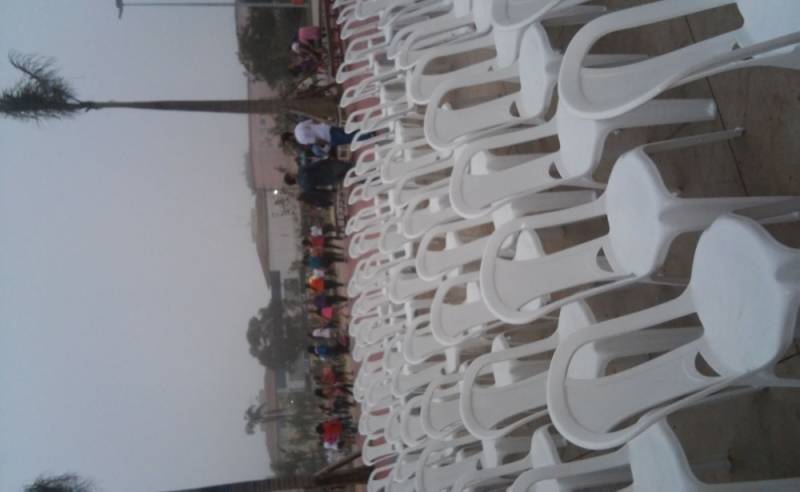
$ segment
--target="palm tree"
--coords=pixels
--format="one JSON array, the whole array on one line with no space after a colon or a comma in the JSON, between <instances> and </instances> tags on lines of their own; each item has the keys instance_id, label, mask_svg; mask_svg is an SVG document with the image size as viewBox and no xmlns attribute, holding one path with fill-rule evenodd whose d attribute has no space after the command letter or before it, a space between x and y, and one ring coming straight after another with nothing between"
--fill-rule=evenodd
<instances>
[{"instance_id":1,"label":"palm tree","mask_svg":"<svg viewBox=\"0 0 800 492\"><path fill-rule=\"evenodd\" d=\"M99 102L79 99L76 92L66 80L59 74L53 59L34 55L28 55L12 52L8 56L11 65L24 75L16 84L0 93L0 113L8 117L24 121L39 121L47 119L61 119L68 118L86 111L115 108L225 113L260 114L287 112L301 113L318 118L332 117L336 111L336 103L332 98L320 97L288 99L283 98L231 100L166 100L144 101L109 101Z\"/></svg>"},{"instance_id":2,"label":"palm tree","mask_svg":"<svg viewBox=\"0 0 800 492\"><path fill-rule=\"evenodd\" d=\"M257 406L254 404L249 406L244 412L245 430L248 435L254 434L256 426L270 422L282 420L286 418L290 415L291 410L286 408L277 408L268 410L266 407L266 403Z\"/></svg>"},{"instance_id":3,"label":"palm tree","mask_svg":"<svg viewBox=\"0 0 800 492\"><path fill-rule=\"evenodd\" d=\"M59 475L42 475L36 478L34 482L24 486L24 492L89 492L94 489L91 480L83 478L73 473L66 473Z\"/></svg>"}]
</instances>

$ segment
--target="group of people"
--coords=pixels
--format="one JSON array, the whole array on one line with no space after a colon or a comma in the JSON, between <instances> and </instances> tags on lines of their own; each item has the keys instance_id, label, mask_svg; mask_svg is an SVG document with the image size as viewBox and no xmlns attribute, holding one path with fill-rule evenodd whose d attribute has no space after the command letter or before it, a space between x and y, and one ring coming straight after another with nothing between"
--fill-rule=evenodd
<instances>
[{"instance_id":1,"label":"group of people","mask_svg":"<svg viewBox=\"0 0 800 492\"><path fill-rule=\"evenodd\" d=\"M318 373L314 374L316 388L315 395L324 401L318 407L327 418L316 426L316 430L320 437L321 443L326 450L338 450L353 442L357 431L350 412L355 403L352 398L352 388L343 365L324 364Z\"/></svg>"},{"instance_id":2,"label":"group of people","mask_svg":"<svg viewBox=\"0 0 800 492\"><path fill-rule=\"evenodd\" d=\"M292 38L290 48L293 55L289 65L289 70L292 75L306 77L313 76L320 72L324 67L325 52L322 48L322 32L319 26L301 26Z\"/></svg>"},{"instance_id":3,"label":"group of people","mask_svg":"<svg viewBox=\"0 0 800 492\"><path fill-rule=\"evenodd\" d=\"M338 333L336 316L338 307L347 301L346 297L339 295L338 288L343 285L336 280L335 263L345 261L341 249L334 241L340 239L331 225L312 225L309 230L309 236L303 240L304 249L304 262L311 273L307 280L307 286L309 291L308 306L309 318L316 321L316 325L310 335L313 342L308 348L308 352L324 361L337 357L349 351L349 342L345 336Z\"/></svg>"},{"instance_id":4,"label":"group of people","mask_svg":"<svg viewBox=\"0 0 800 492\"><path fill-rule=\"evenodd\" d=\"M309 336L312 342L307 351L315 356L317 364L313 372L314 394L323 401L319 406L326 419L315 427L326 452L335 452L352 443L357 432L351 417L351 409L355 404L352 394L352 385L347 373L345 356L349 351L349 338L340 327L337 310L348 299L338 294L337 288L343 285L336 281L334 267L336 263L345 261L341 246L334 242L341 239L332 225L323 224L310 226L307 238L303 240L304 251L303 256L304 263L311 273L308 279L309 298L308 309L313 323Z\"/></svg>"},{"instance_id":5,"label":"group of people","mask_svg":"<svg viewBox=\"0 0 800 492\"><path fill-rule=\"evenodd\" d=\"M332 203L333 190L343 179L352 166L352 162L338 159L336 152L339 145L349 145L355 134L345 132L342 128L309 119L299 122L292 132L284 132L281 137L282 144L295 150L297 171L287 171L284 175L284 184L295 185L299 187L299 199L310 205L322 208L330 207Z\"/></svg>"}]
</instances>

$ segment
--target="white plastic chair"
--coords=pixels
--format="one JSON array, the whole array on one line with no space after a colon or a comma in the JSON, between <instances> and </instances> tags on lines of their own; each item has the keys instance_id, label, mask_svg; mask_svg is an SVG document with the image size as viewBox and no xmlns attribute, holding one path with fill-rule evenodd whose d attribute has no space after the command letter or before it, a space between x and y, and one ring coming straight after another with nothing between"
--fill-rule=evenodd
<instances>
[{"instance_id":1,"label":"white plastic chair","mask_svg":"<svg viewBox=\"0 0 800 492\"><path fill-rule=\"evenodd\" d=\"M656 281L652 276L662 264L673 240L681 233L705 229L716 218L728 212L762 206L777 205L781 216L785 206L799 206L800 199L791 197L748 197L685 199L676 198L667 190L655 165L647 154L722 140L738 135L740 131L734 130L678 139L641 146L622 155L612 170L605 193L596 201L570 209L547 213L513 221L496 231L488 241L481 265L480 284L486 305L500 319L513 325L529 322L570 302L637 282ZM609 228L607 235L537 258L521 261L509 260L498 257L509 236L521 230L531 230L579 222L604 216L608 218ZM577 287L582 288L557 300L526 307L528 303L546 295ZM769 209L761 213L769 218Z\"/></svg>"},{"instance_id":2,"label":"white plastic chair","mask_svg":"<svg viewBox=\"0 0 800 492\"><path fill-rule=\"evenodd\" d=\"M340 107L344 108L373 99L380 99L381 91L384 87L391 87L397 84L404 83L404 72L394 69L392 65L379 61L377 56L373 56L366 65L362 63L354 64L343 64L344 69L340 68L339 72L343 81L338 83L343 83L353 77L365 77L356 84L344 89L340 102Z\"/></svg>"},{"instance_id":3,"label":"white plastic chair","mask_svg":"<svg viewBox=\"0 0 800 492\"><path fill-rule=\"evenodd\" d=\"M699 2L692 0L663 0L611 13L590 22L577 33L566 50L559 79L559 95L564 104L577 114L585 118L611 118L637 107L670 88L726 71L753 66L770 66L794 69L800 68L800 31L797 20L800 16L800 4L793 0L781 0L766 2L759 0L710 0ZM736 4L745 23L740 28L644 61L608 68L588 68L584 66L584 58L595 42L609 33L679 17L729 4Z\"/></svg>"},{"instance_id":4,"label":"white plastic chair","mask_svg":"<svg viewBox=\"0 0 800 492\"><path fill-rule=\"evenodd\" d=\"M789 491L796 490L800 484L798 479L765 480L745 482L706 484L697 479L679 442L666 421L661 420L623 447L611 453L584 458L564 463L558 455L558 446L546 427L537 430L532 441L532 470L522 473L507 492L531 492L548 487L553 490L575 490L590 487L616 488L625 487L621 490L642 492L681 491ZM723 462L699 463L697 467L728 467L729 463Z\"/></svg>"},{"instance_id":5,"label":"white plastic chair","mask_svg":"<svg viewBox=\"0 0 800 492\"><path fill-rule=\"evenodd\" d=\"M444 182L439 186L430 187L410 199L400 217L400 230L405 237L416 240L422 236L432 227L458 218L457 213L450 207L448 184Z\"/></svg>"},{"instance_id":6,"label":"white plastic chair","mask_svg":"<svg viewBox=\"0 0 800 492\"><path fill-rule=\"evenodd\" d=\"M540 124L551 104L555 89L561 59L561 55L551 47L547 32L541 23L533 22L524 31L520 42L513 45L515 53L519 49L519 59L505 68L449 77L439 82L429 96L425 119L425 136L435 149L448 149L469 138L475 138L505 128L521 124ZM461 101L458 110L442 103L451 92L481 85L502 82L520 83L520 90L484 102ZM585 61L590 65L614 63L630 59L632 55L592 55Z\"/></svg>"},{"instance_id":7,"label":"white plastic chair","mask_svg":"<svg viewBox=\"0 0 800 492\"><path fill-rule=\"evenodd\" d=\"M361 459L363 463L369 466L374 464L381 460L395 456L402 451L402 446L389 442L385 442L383 438L379 437L380 438L373 438L365 439L362 449Z\"/></svg>"},{"instance_id":8,"label":"white plastic chair","mask_svg":"<svg viewBox=\"0 0 800 492\"><path fill-rule=\"evenodd\" d=\"M442 153L436 151L428 146L427 141L424 137L401 143L393 146L386 154L381 163L380 174L383 181L387 183L393 183L406 176L408 173L427 166L436 164L451 157L449 152Z\"/></svg>"},{"instance_id":9,"label":"white plastic chair","mask_svg":"<svg viewBox=\"0 0 800 492\"><path fill-rule=\"evenodd\" d=\"M484 332L496 324L498 319L495 313L486 304L480 284L480 272L471 272L466 274L449 278L442 282L435 294L431 306L431 329L434 335L441 343L448 345L470 336ZM514 247L513 261L524 261L543 257L545 252L536 233L530 230L523 230L517 237L513 243ZM466 295L463 301L459 303L447 302L448 293L457 288L465 289ZM534 300L529 307L539 307L548 301L549 297L545 296Z\"/></svg>"},{"instance_id":10,"label":"white plastic chair","mask_svg":"<svg viewBox=\"0 0 800 492\"><path fill-rule=\"evenodd\" d=\"M362 175L376 171L380 173L387 163L405 159L410 159L424 152L420 143L424 143L422 128L414 125L408 126L397 124L402 122L396 122L393 126L393 138L385 139L378 144L363 149L358 156L355 167L357 174Z\"/></svg>"},{"instance_id":11,"label":"white plastic chair","mask_svg":"<svg viewBox=\"0 0 800 492\"><path fill-rule=\"evenodd\" d=\"M467 42L485 35L491 29L490 2L486 2L471 0L453 0L453 10L447 15L433 18L429 21L421 23L407 36L399 38L394 46L390 46L388 53L389 58L394 60L397 68L408 69L416 64L421 57L443 47Z\"/></svg>"},{"instance_id":12,"label":"white plastic chair","mask_svg":"<svg viewBox=\"0 0 800 492\"><path fill-rule=\"evenodd\" d=\"M424 0L417 2L411 2L399 0L391 0L390 3L379 8L375 3L365 9L374 13L378 17L368 16L371 20L365 23L363 19L358 19L358 7L356 16L347 23L342 30L342 38L351 40L345 55L345 61L363 59L365 55L380 53L386 54L392 43L396 43L408 36L409 31L403 27L409 27L412 33L430 17L438 18L449 10L450 1L436 0ZM360 44L356 41L368 39L367 44ZM361 7L362 13L366 7Z\"/></svg>"},{"instance_id":13,"label":"white plastic chair","mask_svg":"<svg viewBox=\"0 0 800 492\"><path fill-rule=\"evenodd\" d=\"M631 112L610 120L588 120L577 117L560 104L555 115L544 125L509 132L476 140L463 147L456 155L450 183L450 197L453 208L462 216L469 218L481 216L493 206L525 195L559 186L602 187L591 179L601 157L606 138L613 131L619 129L710 120L716 116L715 106L712 100L663 100L653 101ZM515 155L498 157L489 153L494 150L527 142L546 139L557 135L559 142L559 151L548 154Z\"/></svg>"},{"instance_id":14,"label":"white plastic chair","mask_svg":"<svg viewBox=\"0 0 800 492\"><path fill-rule=\"evenodd\" d=\"M460 492L478 487L482 489L493 484L493 490L506 490L507 486L511 484L515 478L524 472L531 469L534 461L541 461L540 455L546 452L552 452L559 462L557 446L562 447L567 442L562 439L556 440L561 436L550 436L547 430L552 429L551 424L537 428L531 437L530 449L527 455L511 462L492 467L485 467L459 476L451 487L450 492ZM546 443L547 449L543 449L541 441ZM598 482L590 483L586 485L596 485ZM542 438L543 433L547 436Z\"/></svg>"},{"instance_id":15,"label":"white plastic chair","mask_svg":"<svg viewBox=\"0 0 800 492\"><path fill-rule=\"evenodd\" d=\"M353 259L356 259L368 253L378 249L378 242L382 228L378 225L374 225L354 234L350 239L348 247L348 256Z\"/></svg>"},{"instance_id":16,"label":"white plastic chair","mask_svg":"<svg viewBox=\"0 0 800 492\"><path fill-rule=\"evenodd\" d=\"M430 280L426 280L419 277L414 269L415 260L410 258L394 268L390 275L390 280L386 290L386 296L390 302L399 303L408 301L416 297L435 290L438 284L438 279Z\"/></svg>"},{"instance_id":17,"label":"white plastic chair","mask_svg":"<svg viewBox=\"0 0 800 492\"><path fill-rule=\"evenodd\" d=\"M363 208L358 210L354 215L349 218L345 228L345 234L351 235L364 229L371 225L378 224L387 218L392 217L393 212L387 198L387 201L377 197L373 206Z\"/></svg>"},{"instance_id":18,"label":"white plastic chair","mask_svg":"<svg viewBox=\"0 0 800 492\"><path fill-rule=\"evenodd\" d=\"M433 440L426 445L418 460L418 467L415 477L417 490L428 492L440 492L448 489L462 476L482 469L498 467L510 456L523 455L527 452L530 442L530 437L511 437L495 441L480 441L471 436L464 436L445 440Z\"/></svg>"},{"instance_id":19,"label":"white plastic chair","mask_svg":"<svg viewBox=\"0 0 800 492\"><path fill-rule=\"evenodd\" d=\"M446 189L449 183L449 173L452 168L452 162L449 158L411 171L395 182L389 193L390 204L397 210L405 208L411 202L423 195L427 195L433 190L444 188Z\"/></svg>"},{"instance_id":20,"label":"white plastic chair","mask_svg":"<svg viewBox=\"0 0 800 492\"><path fill-rule=\"evenodd\" d=\"M694 256L692 277L687 288L677 298L644 310L596 324L560 342L553 357L547 382L547 402L553 422L560 433L572 442L588 449L606 449L623 444L674 411L699 402L732 386L798 386L798 381L775 378L773 366L794 340L800 296L800 280L796 275L800 267L800 253L777 242L753 220L735 216L725 216L717 220L701 237ZM699 317L704 331L698 339L631 369L591 379L569 376L569 369L579 357L578 350L587 344L649 328L694 313ZM716 375L702 374L695 365L699 356L706 361ZM611 431L616 424L643 412L634 422Z\"/></svg>"},{"instance_id":21,"label":"white plastic chair","mask_svg":"<svg viewBox=\"0 0 800 492\"><path fill-rule=\"evenodd\" d=\"M516 218L541 212L566 208L589 202L597 197L597 193L592 190L581 191L545 192L529 195L495 208L482 217L474 219L459 219L433 226L422 236L416 257L416 267L420 278L432 280L445 272L468 264L481 259L486 242L490 233L480 237L466 238L460 233L480 227L491 227L495 229ZM431 250L431 243L437 240L445 240L446 246L443 250Z\"/></svg>"},{"instance_id":22,"label":"white plastic chair","mask_svg":"<svg viewBox=\"0 0 800 492\"><path fill-rule=\"evenodd\" d=\"M435 87L448 80L469 80L486 72L508 68L516 61L520 50L520 38L527 27L535 23L556 26L584 23L605 11L603 6L576 6L576 2L568 1L550 2L549 6L538 2L520 2L516 0L496 0L473 3L472 14L452 19L454 30L452 41L432 43L417 49L409 49L411 44L408 39L400 47L406 51L406 57L396 55L397 48L389 50L389 56L397 61L398 66L412 69L410 76L406 78L408 99L417 104L428 104ZM442 73L426 73L433 60L455 55L465 54L477 50L494 50L493 57ZM511 9L516 17L513 22L509 22L504 9ZM442 23L432 23L434 31L450 27Z\"/></svg>"},{"instance_id":23,"label":"white plastic chair","mask_svg":"<svg viewBox=\"0 0 800 492\"><path fill-rule=\"evenodd\" d=\"M543 418L546 414L546 388L547 374L546 370L525 377L518 374L516 368L524 366L522 359L533 357L547 364L547 354L554 350L565 338L596 323L593 313L585 303L577 302L563 307L560 312L556 331L552 335L537 341L500 350L495 350L476 359L468 368L464 376L460 404L460 412L464 426L475 436L484 439L500 437L527 423ZM699 337L700 329L690 328L656 329L644 336L625 337L620 340L603 340L587 346L578 354L570 376L581 377L596 377L604 373L609 362L617 358L637 356L665 352ZM507 373L514 376L496 377L491 385L480 384L478 379L489 367L503 364L510 365Z\"/></svg>"}]
</instances>

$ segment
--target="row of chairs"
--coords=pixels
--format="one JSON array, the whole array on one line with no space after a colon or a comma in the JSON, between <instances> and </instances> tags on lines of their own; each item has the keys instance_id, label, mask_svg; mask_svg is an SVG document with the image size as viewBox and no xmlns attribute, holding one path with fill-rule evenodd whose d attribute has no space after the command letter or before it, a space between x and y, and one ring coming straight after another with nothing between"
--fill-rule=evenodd
<instances>
[{"instance_id":1,"label":"row of chairs","mask_svg":"<svg viewBox=\"0 0 800 492\"><path fill-rule=\"evenodd\" d=\"M793 344L800 301L800 252L777 242L763 226L800 219L800 197L682 198L667 188L656 164L661 153L738 138L741 128L636 145L616 159L606 183L594 179L608 135L618 130L713 120L717 114L713 99L655 99L666 90L720 72L758 65L800 68L800 3L789 0L660 0L617 11L582 0L336 0L348 53L336 79L346 87L340 105L351 108L345 129L361 133L352 146L358 161L346 178L351 205L362 207L348 220L349 255L359 260L347 288L353 303L349 331L356 342L352 357L361 363L353 393L363 408L358 428L365 436L362 460L377 467L369 484L370 491L573 490L594 486L626 487L636 490L697 490L711 488L696 477L726 468L726 460L712 457L691 465L665 418L681 409L720 402L767 387L797 387L797 381L775 376L775 365ZM660 55L588 54L596 41L607 34L732 4L745 20L742 28ZM680 292L650 307L599 322L588 301L598 295L652 285ZM667 277L660 272L678 235L700 231L689 279ZM598 220L607 222L607 233L564 245L563 231ZM738 490L796 490L800 479L727 484ZM563 26L579 27L563 54L552 47L546 30ZM477 95L487 83L510 85L506 95L488 100ZM557 151L519 151L555 139Z\"/></svg>"}]
</instances>

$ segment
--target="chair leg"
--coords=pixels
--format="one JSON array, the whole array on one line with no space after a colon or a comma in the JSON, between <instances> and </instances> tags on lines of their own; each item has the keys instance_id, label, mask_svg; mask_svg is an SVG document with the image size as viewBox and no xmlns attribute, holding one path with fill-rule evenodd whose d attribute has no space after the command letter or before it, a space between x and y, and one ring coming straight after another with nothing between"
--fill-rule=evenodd
<instances>
[{"instance_id":1,"label":"chair leg","mask_svg":"<svg viewBox=\"0 0 800 492\"><path fill-rule=\"evenodd\" d=\"M673 150L679 150L698 145L715 143L740 137L744 132L744 128L736 128L734 129L707 133L686 137L672 139L664 141L651 143L644 146L645 150L649 154Z\"/></svg>"}]
</instances>

